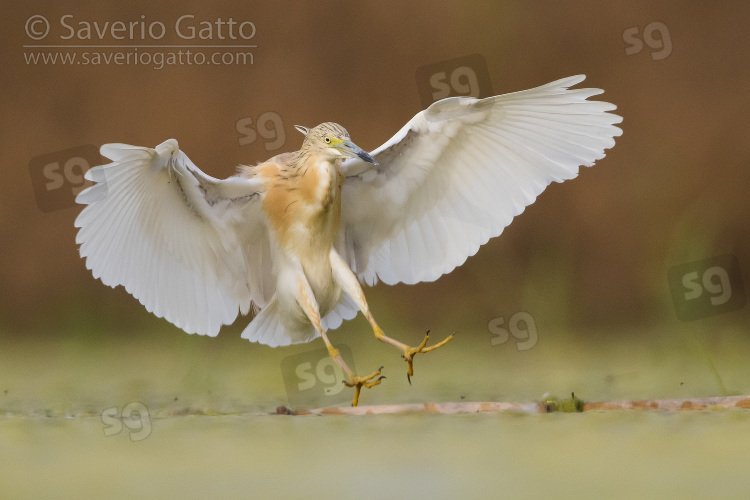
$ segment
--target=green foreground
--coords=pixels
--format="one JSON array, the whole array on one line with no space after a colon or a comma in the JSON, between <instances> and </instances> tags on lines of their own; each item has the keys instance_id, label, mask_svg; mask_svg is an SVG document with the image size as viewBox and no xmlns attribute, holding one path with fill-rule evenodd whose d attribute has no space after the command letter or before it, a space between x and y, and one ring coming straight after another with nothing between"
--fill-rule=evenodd
<instances>
[{"instance_id":1,"label":"green foreground","mask_svg":"<svg viewBox=\"0 0 750 500\"><path fill-rule=\"evenodd\" d=\"M280 366L284 358L321 347L315 344L273 350L244 342L231 334L212 339L181 335L172 328L127 339L117 334L85 339L61 334L53 341L18 340L4 344L0 354L0 491L3 498L143 497L284 498L605 498L746 498L750 487L749 410L678 412L588 412L580 414L505 414L342 416L271 416L277 406L288 404ZM439 401L539 401L545 391L562 396L571 393L588 400L703 397L750 393L750 340L745 332L653 331L606 341L540 331L538 346L522 352L511 342L493 346L486 330L464 331L448 346L416 360L412 387L407 383L404 364L395 351L352 327L347 333L334 333L334 342L345 342L352 350L360 374L385 365L383 385L362 393L362 405ZM147 408L148 422L118 428L100 416L107 409L121 410L131 402ZM413 333L400 338L419 341L420 335Z\"/></svg>"}]
</instances>

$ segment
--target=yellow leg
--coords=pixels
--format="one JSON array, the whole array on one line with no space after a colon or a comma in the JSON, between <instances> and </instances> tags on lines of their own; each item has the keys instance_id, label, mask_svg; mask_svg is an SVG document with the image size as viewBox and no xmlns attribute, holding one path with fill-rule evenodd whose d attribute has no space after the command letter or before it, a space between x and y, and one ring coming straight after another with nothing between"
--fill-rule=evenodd
<instances>
[{"instance_id":1,"label":"yellow leg","mask_svg":"<svg viewBox=\"0 0 750 500\"><path fill-rule=\"evenodd\" d=\"M430 352L444 345L454 338L455 332L437 344L426 347L429 336L429 330L426 334L421 344L416 347L411 347L387 336L377 324L369 309L361 287L356 277L336 251L332 249L330 256L334 278L345 293L351 297L360 309L370 324L377 339L393 346L402 351L402 358L408 363L407 376L408 381L413 375L413 358L416 354Z\"/></svg>"},{"instance_id":2,"label":"yellow leg","mask_svg":"<svg viewBox=\"0 0 750 500\"><path fill-rule=\"evenodd\" d=\"M333 346L322 327L318 305L309 284L302 273L297 279L297 301L312 323L314 327L323 339L327 348L329 355L344 371L347 375L349 381L342 381L347 387L355 387L355 396L351 406L357 406L361 389L363 387L370 388L380 384L385 377L380 375L383 367L379 369L371 374L364 377L359 377L350 369L341 356L339 350Z\"/></svg>"}]
</instances>

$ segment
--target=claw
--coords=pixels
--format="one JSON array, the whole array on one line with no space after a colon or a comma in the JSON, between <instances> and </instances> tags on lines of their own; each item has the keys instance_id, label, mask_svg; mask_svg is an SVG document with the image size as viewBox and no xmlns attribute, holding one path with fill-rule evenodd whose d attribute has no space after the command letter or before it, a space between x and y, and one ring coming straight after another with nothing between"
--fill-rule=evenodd
<instances>
[{"instance_id":1,"label":"claw","mask_svg":"<svg viewBox=\"0 0 750 500\"><path fill-rule=\"evenodd\" d=\"M413 356L419 353L426 353L434 350L444 345L452 339L456 332L453 333L440 342L429 347L426 347L429 337L430 329L426 333L424 338L418 347L408 347L404 349L404 354L402 354L402 358L408 363L407 376L407 380L411 386L411 376L413 376Z\"/></svg>"},{"instance_id":2,"label":"claw","mask_svg":"<svg viewBox=\"0 0 750 500\"><path fill-rule=\"evenodd\" d=\"M380 384L382 379L387 378L383 375L376 379L374 378L379 376L383 368L382 365L378 370L369 375L362 377L355 376L349 381L344 380L343 383L349 387L355 387L355 396L351 406L357 406L360 393L362 387L371 388Z\"/></svg>"}]
</instances>

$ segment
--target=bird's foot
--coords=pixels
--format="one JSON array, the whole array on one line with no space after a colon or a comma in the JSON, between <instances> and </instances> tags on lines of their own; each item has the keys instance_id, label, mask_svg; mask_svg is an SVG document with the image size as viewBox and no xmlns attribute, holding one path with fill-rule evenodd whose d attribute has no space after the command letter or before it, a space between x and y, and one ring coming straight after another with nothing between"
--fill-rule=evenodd
<instances>
[{"instance_id":1,"label":"bird's foot","mask_svg":"<svg viewBox=\"0 0 750 500\"><path fill-rule=\"evenodd\" d=\"M371 388L380 384L382 379L387 378L384 376L380 376L383 367L381 366L378 370L364 377L360 377L355 375L350 377L349 381L344 380L343 383L349 387L355 387L355 396L351 406L357 406L360 393L362 387Z\"/></svg>"},{"instance_id":2,"label":"bird's foot","mask_svg":"<svg viewBox=\"0 0 750 500\"><path fill-rule=\"evenodd\" d=\"M415 354L429 352L441 347L453 339L455 332L438 343L428 347L426 345L429 339L429 330L428 330L423 340L419 346L415 347L405 347L402 356L402 358L408 363L407 378L410 384L411 382L411 376L413 376L413 358Z\"/></svg>"}]
</instances>

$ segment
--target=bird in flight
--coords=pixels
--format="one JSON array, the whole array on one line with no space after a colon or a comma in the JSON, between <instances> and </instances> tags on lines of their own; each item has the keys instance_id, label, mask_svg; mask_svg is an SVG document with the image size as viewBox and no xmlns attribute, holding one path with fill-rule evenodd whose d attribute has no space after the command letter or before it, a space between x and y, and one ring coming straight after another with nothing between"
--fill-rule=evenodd
<instances>
[{"instance_id":1,"label":"bird in flight","mask_svg":"<svg viewBox=\"0 0 750 500\"><path fill-rule=\"evenodd\" d=\"M452 335L428 347L428 336L415 348L387 336L376 322L363 293L362 285L428 282L452 271L502 230L551 183L576 177L580 166L592 166L622 133L614 104L587 99L604 91L599 89L569 89L586 78L582 75L562 79L536 88L488 98L452 97L437 101L416 115L384 144L370 154L354 144L345 128L329 121L312 128L295 127L305 136L300 151L281 154L255 166L240 166L237 175L221 180L201 172L171 138L153 149L120 144L105 144L100 153L113 162L92 168L85 176L96 183L79 194L76 201L86 205L75 221L80 252L94 276L110 287L121 285L150 311L189 333L216 336L222 325L233 323L238 315L259 309L241 337L270 346L285 346L322 337L332 358L346 373L345 385L356 388L353 405L357 405L361 389L381 384L381 369L359 377L346 364L325 333L362 312L371 325L376 338L397 348L408 365L407 376L412 377L414 355L434 350L452 340Z\"/></svg>"}]
</instances>

